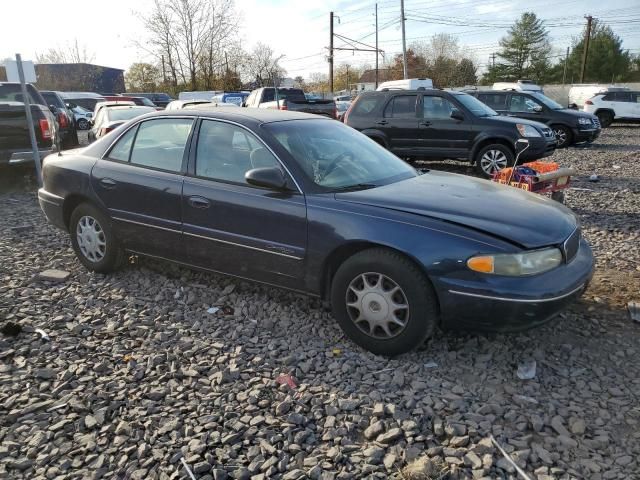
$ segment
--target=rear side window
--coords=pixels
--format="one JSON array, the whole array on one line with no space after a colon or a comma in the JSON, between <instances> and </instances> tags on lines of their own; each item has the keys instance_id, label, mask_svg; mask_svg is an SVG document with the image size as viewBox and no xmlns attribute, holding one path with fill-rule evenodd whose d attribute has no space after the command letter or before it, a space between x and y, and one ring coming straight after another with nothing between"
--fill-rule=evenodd
<instances>
[{"instance_id":1,"label":"rear side window","mask_svg":"<svg viewBox=\"0 0 640 480\"><path fill-rule=\"evenodd\" d=\"M355 102L352 109L350 114L351 116L366 115L372 112L375 108L379 100L374 97L359 97Z\"/></svg>"},{"instance_id":2,"label":"rear side window","mask_svg":"<svg viewBox=\"0 0 640 480\"><path fill-rule=\"evenodd\" d=\"M607 101L615 101L615 93L608 93L602 97L602 100Z\"/></svg>"},{"instance_id":3,"label":"rear side window","mask_svg":"<svg viewBox=\"0 0 640 480\"><path fill-rule=\"evenodd\" d=\"M506 103L507 95L499 94L479 94L477 98L488 106L495 110L506 110Z\"/></svg>"},{"instance_id":4,"label":"rear side window","mask_svg":"<svg viewBox=\"0 0 640 480\"><path fill-rule=\"evenodd\" d=\"M157 119L143 122L139 127L131 155L130 162L137 165L160 169L173 172L180 172L185 148L193 123L192 119Z\"/></svg>"},{"instance_id":5,"label":"rear side window","mask_svg":"<svg viewBox=\"0 0 640 480\"><path fill-rule=\"evenodd\" d=\"M416 107L417 95L399 95L392 98L392 100L386 105L384 116L392 118L416 118Z\"/></svg>"},{"instance_id":6,"label":"rear side window","mask_svg":"<svg viewBox=\"0 0 640 480\"><path fill-rule=\"evenodd\" d=\"M631 93L627 92L616 92L615 95L615 101L622 102L633 102Z\"/></svg>"},{"instance_id":7,"label":"rear side window","mask_svg":"<svg viewBox=\"0 0 640 480\"><path fill-rule=\"evenodd\" d=\"M114 160L125 162L128 162L131 149L137 128L135 127L130 129L120 138L116 144L109 153L108 158Z\"/></svg>"}]
</instances>

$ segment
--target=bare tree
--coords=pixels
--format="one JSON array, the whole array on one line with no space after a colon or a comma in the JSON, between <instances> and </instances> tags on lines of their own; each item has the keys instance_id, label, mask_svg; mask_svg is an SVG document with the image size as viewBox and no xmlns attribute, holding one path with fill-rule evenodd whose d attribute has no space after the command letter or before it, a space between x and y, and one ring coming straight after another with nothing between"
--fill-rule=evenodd
<instances>
[{"instance_id":1,"label":"bare tree","mask_svg":"<svg viewBox=\"0 0 640 480\"><path fill-rule=\"evenodd\" d=\"M77 38L74 41L63 46L54 47L49 49L44 52L36 53L36 63L90 63L95 59L95 55L93 52L89 52L84 44L80 45Z\"/></svg>"},{"instance_id":2,"label":"bare tree","mask_svg":"<svg viewBox=\"0 0 640 480\"><path fill-rule=\"evenodd\" d=\"M283 55L277 56L271 47L262 43L257 43L247 57L245 69L249 81L255 82L256 86L274 85L280 81L287 72L279 65L279 61L285 56Z\"/></svg>"}]
</instances>

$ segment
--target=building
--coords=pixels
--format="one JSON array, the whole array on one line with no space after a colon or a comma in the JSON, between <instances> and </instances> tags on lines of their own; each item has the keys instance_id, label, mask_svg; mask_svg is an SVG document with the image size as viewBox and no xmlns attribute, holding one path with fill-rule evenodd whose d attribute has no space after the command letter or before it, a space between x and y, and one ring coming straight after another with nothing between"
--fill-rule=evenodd
<instances>
[{"instance_id":1,"label":"building","mask_svg":"<svg viewBox=\"0 0 640 480\"><path fill-rule=\"evenodd\" d=\"M103 93L125 93L124 70L120 69L84 63L74 63L72 64L36 64L35 68L37 79L36 87L41 90L78 91L85 91ZM0 67L0 81L7 79L4 67Z\"/></svg>"},{"instance_id":2,"label":"building","mask_svg":"<svg viewBox=\"0 0 640 480\"><path fill-rule=\"evenodd\" d=\"M364 71L356 85L357 92L370 91L374 91L376 88L375 79L376 75L376 70L374 69ZM378 69L378 77L379 83L386 81L391 80L391 71L388 69Z\"/></svg>"}]
</instances>

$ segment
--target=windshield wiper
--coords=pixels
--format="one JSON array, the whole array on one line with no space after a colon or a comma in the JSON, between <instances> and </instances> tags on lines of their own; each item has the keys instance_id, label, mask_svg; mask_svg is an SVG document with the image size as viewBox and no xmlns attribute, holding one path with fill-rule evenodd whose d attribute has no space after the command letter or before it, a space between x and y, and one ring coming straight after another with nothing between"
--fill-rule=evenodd
<instances>
[{"instance_id":1,"label":"windshield wiper","mask_svg":"<svg viewBox=\"0 0 640 480\"><path fill-rule=\"evenodd\" d=\"M369 189L377 187L378 185L370 183L357 183L359 184L347 185L349 186L338 187L332 190L335 192L353 191Z\"/></svg>"}]
</instances>

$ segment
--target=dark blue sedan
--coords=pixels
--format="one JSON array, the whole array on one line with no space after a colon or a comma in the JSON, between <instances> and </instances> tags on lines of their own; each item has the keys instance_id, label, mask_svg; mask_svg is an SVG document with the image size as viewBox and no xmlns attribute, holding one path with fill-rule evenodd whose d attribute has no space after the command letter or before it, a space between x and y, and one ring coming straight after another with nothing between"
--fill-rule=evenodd
<instances>
[{"instance_id":1,"label":"dark blue sedan","mask_svg":"<svg viewBox=\"0 0 640 480\"><path fill-rule=\"evenodd\" d=\"M593 255L572 212L552 200L480 179L434 171L420 173L357 131L338 122L310 115L255 109L217 111L159 112L134 119L85 149L48 157L43 164L44 186L39 192L40 204L50 222L68 231L78 259L90 270L109 273L120 265L127 251L308 293L330 300L335 318L351 340L374 353L396 355L420 345L438 326L496 330L518 330L544 322L583 292L593 271Z\"/></svg>"}]
</instances>

